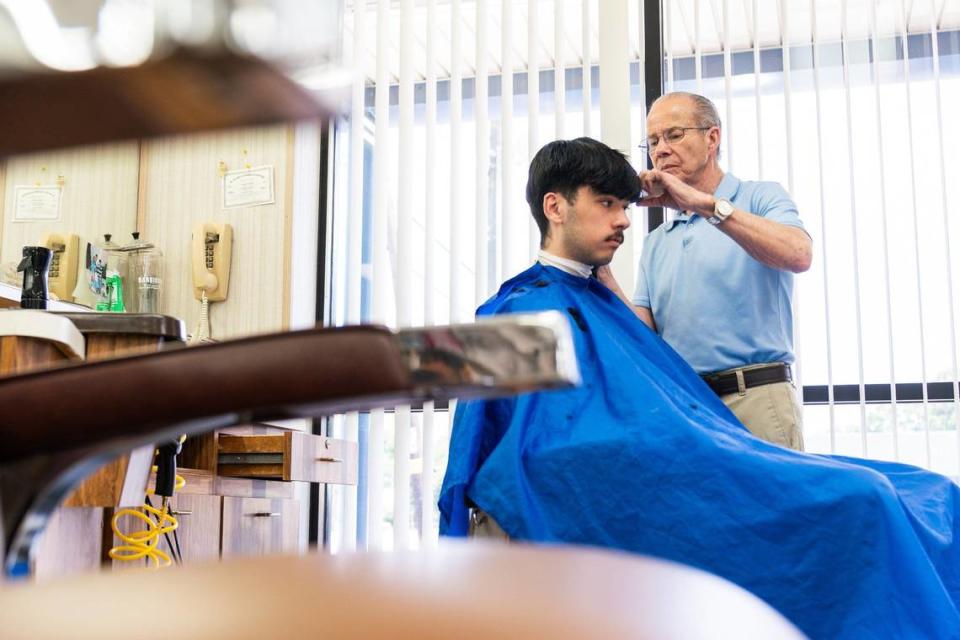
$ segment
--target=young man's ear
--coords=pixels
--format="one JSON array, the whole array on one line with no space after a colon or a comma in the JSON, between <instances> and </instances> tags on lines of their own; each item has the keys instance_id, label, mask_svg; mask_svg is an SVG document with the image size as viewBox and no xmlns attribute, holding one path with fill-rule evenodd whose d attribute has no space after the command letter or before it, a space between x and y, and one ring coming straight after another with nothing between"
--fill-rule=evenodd
<instances>
[{"instance_id":1,"label":"young man's ear","mask_svg":"<svg viewBox=\"0 0 960 640\"><path fill-rule=\"evenodd\" d=\"M544 214L548 221L557 224L562 224L563 218L562 196L558 193L554 192L549 192L544 195L542 206Z\"/></svg>"}]
</instances>

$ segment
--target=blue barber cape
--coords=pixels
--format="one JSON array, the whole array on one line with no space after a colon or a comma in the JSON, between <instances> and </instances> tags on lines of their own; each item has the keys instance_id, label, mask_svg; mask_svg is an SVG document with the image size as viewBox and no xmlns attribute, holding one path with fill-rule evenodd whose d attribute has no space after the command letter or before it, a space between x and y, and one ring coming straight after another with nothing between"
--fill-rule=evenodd
<instances>
[{"instance_id":1,"label":"blue barber cape","mask_svg":"<svg viewBox=\"0 0 960 640\"><path fill-rule=\"evenodd\" d=\"M513 539L613 547L673 560L722 576L761 597L813 638L960 638L960 554L957 543L958 486L946 478L908 465L795 452L754 438L686 363L602 284L538 264L508 281L478 312L478 316L552 309L565 311L572 323L583 385L569 390L532 393L504 399L462 402L458 407L452 433L448 468L440 495L441 534L466 535L468 503L487 511Z\"/></svg>"}]
</instances>

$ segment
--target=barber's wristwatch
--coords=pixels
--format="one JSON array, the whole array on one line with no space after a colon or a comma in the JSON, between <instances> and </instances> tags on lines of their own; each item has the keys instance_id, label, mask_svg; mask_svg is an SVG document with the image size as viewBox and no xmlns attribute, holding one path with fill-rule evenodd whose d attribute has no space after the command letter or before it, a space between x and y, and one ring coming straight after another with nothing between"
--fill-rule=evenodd
<instances>
[{"instance_id":1,"label":"barber's wristwatch","mask_svg":"<svg viewBox=\"0 0 960 640\"><path fill-rule=\"evenodd\" d=\"M707 218L707 221L712 225L717 226L723 223L734 211L734 207L729 200L716 198L713 215Z\"/></svg>"}]
</instances>

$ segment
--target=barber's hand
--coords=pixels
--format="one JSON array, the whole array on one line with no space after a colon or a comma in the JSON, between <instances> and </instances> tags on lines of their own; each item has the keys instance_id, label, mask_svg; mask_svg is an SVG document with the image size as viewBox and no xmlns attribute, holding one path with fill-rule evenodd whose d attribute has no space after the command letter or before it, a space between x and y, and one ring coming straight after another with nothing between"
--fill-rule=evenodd
<instances>
[{"instance_id":1,"label":"barber's hand","mask_svg":"<svg viewBox=\"0 0 960 640\"><path fill-rule=\"evenodd\" d=\"M615 278L609 264L597 267L596 272L596 279L608 288L629 307L632 308L632 304L629 299L625 294Z\"/></svg>"},{"instance_id":2,"label":"barber's hand","mask_svg":"<svg viewBox=\"0 0 960 640\"><path fill-rule=\"evenodd\" d=\"M617 292L621 289L613 274L612 270L609 265L598 266L596 270L596 278L603 284L612 291Z\"/></svg>"},{"instance_id":3,"label":"barber's hand","mask_svg":"<svg viewBox=\"0 0 960 640\"><path fill-rule=\"evenodd\" d=\"M685 183L679 178L671 174L654 169L649 171L644 171L639 174L642 189L649 195L639 200L639 206L654 207L658 206L693 212L709 218L713 213L715 200L712 194L705 193Z\"/></svg>"}]
</instances>

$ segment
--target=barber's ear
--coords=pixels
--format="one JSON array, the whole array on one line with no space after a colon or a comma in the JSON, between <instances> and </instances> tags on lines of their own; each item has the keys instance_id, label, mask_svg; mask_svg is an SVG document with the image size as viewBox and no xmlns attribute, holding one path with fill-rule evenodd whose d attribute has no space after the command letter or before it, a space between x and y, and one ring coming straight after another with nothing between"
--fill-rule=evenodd
<instances>
[{"instance_id":1,"label":"barber's ear","mask_svg":"<svg viewBox=\"0 0 960 640\"><path fill-rule=\"evenodd\" d=\"M711 144L715 149L719 147L721 140L721 130L717 127L712 127L708 132L708 138Z\"/></svg>"},{"instance_id":2,"label":"barber's ear","mask_svg":"<svg viewBox=\"0 0 960 640\"><path fill-rule=\"evenodd\" d=\"M562 199L559 193L549 192L544 195L542 206L544 214L548 221L558 224L562 224L564 218L563 214Z\"/></svg>"}]
</instances>

